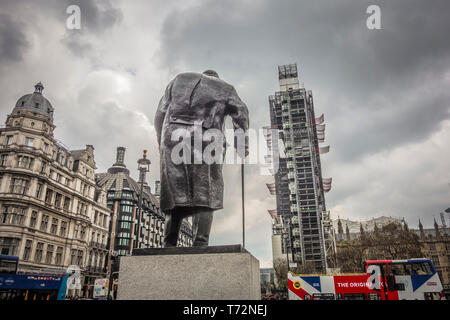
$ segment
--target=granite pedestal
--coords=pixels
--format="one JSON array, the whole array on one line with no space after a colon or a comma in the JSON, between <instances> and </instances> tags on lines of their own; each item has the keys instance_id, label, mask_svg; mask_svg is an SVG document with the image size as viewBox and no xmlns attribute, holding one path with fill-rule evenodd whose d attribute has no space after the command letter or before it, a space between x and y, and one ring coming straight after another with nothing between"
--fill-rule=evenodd
<instances>
[{"instance_id":1,"label":"granite pedestal","mask_svg":"<svg viewBox=\"0 0 450 320\"><path fill-rule=\"evenodd\" d=\"M120 263L118 289L118 300L261 300L259 261L239 245L231 246L214 246L179 248L157 248L135 249L132 256L120 257Z\"/></svg>"}]
</instances>

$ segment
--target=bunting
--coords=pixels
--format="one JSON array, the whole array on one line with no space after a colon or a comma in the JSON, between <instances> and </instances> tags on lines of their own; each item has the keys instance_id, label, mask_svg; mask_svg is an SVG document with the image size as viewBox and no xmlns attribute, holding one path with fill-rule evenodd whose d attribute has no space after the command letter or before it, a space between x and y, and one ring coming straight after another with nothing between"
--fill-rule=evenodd
<instances>
[{"instance_id":1,"label":"bunting","mask_svg":"<svg viewBox=\"0 0 450 320\"><path fill-rule=\"evenodd\" d=\"M276 194L276 190L275 183L266 183L266 185L271 195L275 195Z\"/></svg>"},{"instance_id":2,"label":"bunting","mask_svg":"<svg viewBox=\"0 0 450 320\"><path fill-rule=\"evenodd\" d=\"M323 114L318 118L313 119L316 121L314 121L316 125L322 124L324 121L324 114Z\"/></svg>"},{"instance_id":3,"label":"bunting","mask_svg":"<svg viewBox=\"0 0 450 320\"><path fill-rule=\"evenodd\" d=\"M331 189L332 182L332 178L323 178L322 180L323 184L323 188L324 192L329 192Z\"/></svg>"},{"instance_id":4,"label":"bunting","mask_svg":"<svg viewBox=\"0 0 450 320\"><path fill-rule=\"evenodd\" d=\"M316 131L320 132L325 130L325 124L317 124L316 127Z\"/></svg>"},{"instance_id":5,"label":"bunting","mask_svg":"<svg viewBox=\"0 0 450 320\"><path fill-rule=\"evenodd\" d=\"M324 154L329 152L330 146L328 145L329 146L321 147L319 148L319 152L320 154Z\"/></svg>"},{"instance_id":6,"label":"bunting","mask_svg":"<svg viewBox=\"0 0 450 320\"><path fill-rule=\"evenodd\" d=\"M277 216L277 209L272 209L274 210L267 210L270 215L272 218L276 218Z\"/></svg>"}]
</instances>

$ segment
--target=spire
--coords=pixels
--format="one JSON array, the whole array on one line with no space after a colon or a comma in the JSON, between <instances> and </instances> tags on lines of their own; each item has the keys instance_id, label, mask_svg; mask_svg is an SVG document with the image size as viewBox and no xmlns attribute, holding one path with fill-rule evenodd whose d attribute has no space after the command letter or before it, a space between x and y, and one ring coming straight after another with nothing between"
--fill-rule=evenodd
<instances>
[{"instance_id":1,"label":"spire","mask_svg":"<svg viewBox=\"0 0 450 320\"><path fill-rule=\"evenodd\" d=\"M420 236L422 240L425 239L425 235L422 223L421 222L419 218L419 224Z\"/></svg>"},{"instance_id":2,"label":"spire","mask_svg":"<svg viewBox=\"0 0 450 320\"><path fill-rule=\"evenodd\" d=\"M38 82L35 86L35 93L40 93L41 95L44 88L43 84L40 82Z\"/></svg>"},{"instance_id":3,"label":"spire","mask_svg":"<svg viewBox=\"0 0 450 320\"><path fill-rule=\"evenodd\" d=\"M434 217L434 225L436 236L436 238L440 238L439 226L438 225Z\"/></svg>"},{"instance_id":4,"label":"spire","mask_svg":"<svg viewBox=\"0 0 450 320\"><path fill-rule=\"evenodd\" d=\"M379 229L376 222L374 222L374 232L377 237L379 233Z\"/></svg>"},{"instance_id":5,"label":"spire","mask_svg":"<svg viewBox=\"0 0 450 320\"><path fill-rule=\"evenodd\" d=\"M404 231L408 232L409 230L409 228L404 218L403 219L403 225Z\"/></svg>"},{"instance_id":6,"label":"spire","mask_svg":"<svg viewBox=\"0 0 450 320\"><path fill-rule=\"evenodd\" d=\"M338 217L338 234L343 234L343 230L342 223L340 219L340 217Z\"/></svg>"},{"instance_id":7,"label":"spire","mask_svg":"<svg viewBox=\"0 0 450 320\"><path fill-rule=\"evenodd\" d=\"M346 234L347 240L350 240L350 234L348 224L346 224Z\"/></svg>"}]
</instances>

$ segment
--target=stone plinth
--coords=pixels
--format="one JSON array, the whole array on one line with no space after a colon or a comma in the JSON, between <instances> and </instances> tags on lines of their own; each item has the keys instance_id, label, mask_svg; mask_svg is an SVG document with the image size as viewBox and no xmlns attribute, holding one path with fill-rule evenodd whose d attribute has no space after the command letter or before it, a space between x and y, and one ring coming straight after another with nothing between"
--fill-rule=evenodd
<instances>
[{"instance_id":1,"label":"stone plinth","mask_svg":"<svg viewBox=\"0 0 450 320\"><path fill-rule=\"evenodd\" d=\"M118 286L118 300L261 300L259 261L239 245L232 246L214 246L208 247L135 249L132 256L120 257L119 281Z\"/></svg>"}]
</instances>

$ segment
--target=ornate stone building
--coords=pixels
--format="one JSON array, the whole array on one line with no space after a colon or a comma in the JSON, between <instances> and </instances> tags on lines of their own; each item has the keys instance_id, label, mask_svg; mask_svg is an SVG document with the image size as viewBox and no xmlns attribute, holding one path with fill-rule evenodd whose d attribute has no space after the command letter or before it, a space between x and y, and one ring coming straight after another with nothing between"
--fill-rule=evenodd
<instances>
[{"instance_id":1,"label":"ornate stone building","mask_svg":"<svg viewBox=\"0 0 450 320\"><path fill-rule=\"evenodd\" d=\"M76 265L80 268L82 289L71 294L87 294L89 284L96 278L106 277L107 273L106 264L108 253L107 245L110 214L106 201L106 191L96 186L95 175L94 147L90 144L81 150L70 150L54 138L53 108L50 102L42 94L44 87L39 82L35 87L35 91L20 98L8 116L4 127L0 129L0 254L19 256L19 273L65 273L68 265Z\"/></svg>"}]
</instances>

